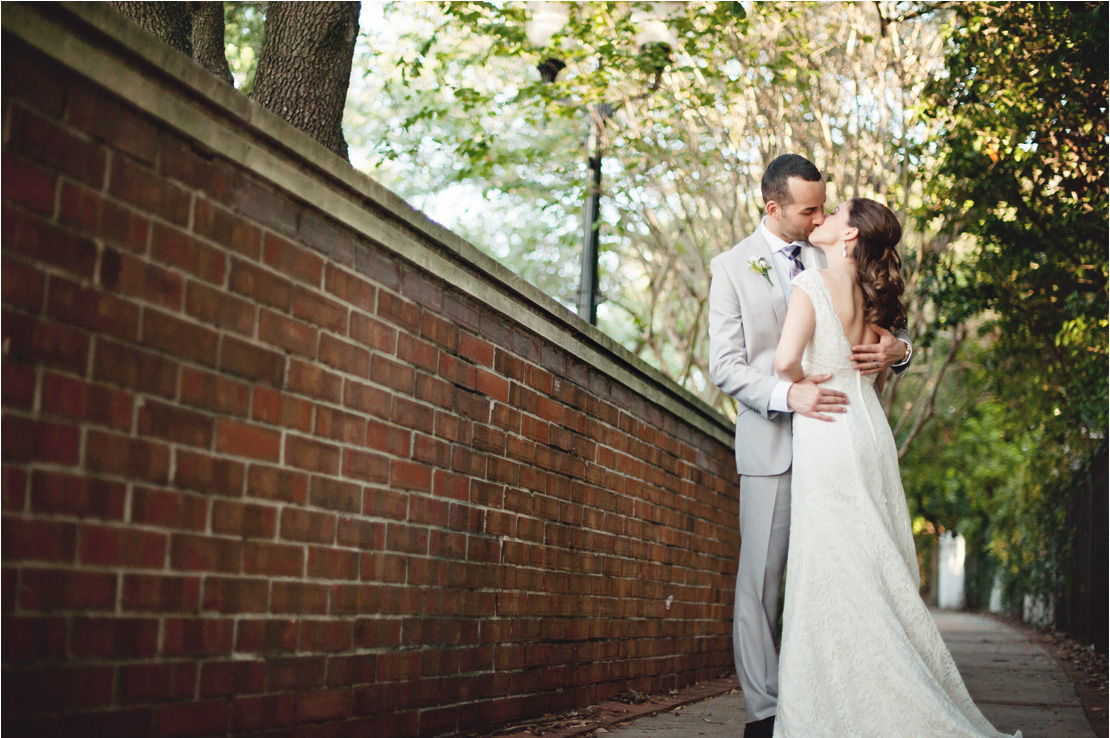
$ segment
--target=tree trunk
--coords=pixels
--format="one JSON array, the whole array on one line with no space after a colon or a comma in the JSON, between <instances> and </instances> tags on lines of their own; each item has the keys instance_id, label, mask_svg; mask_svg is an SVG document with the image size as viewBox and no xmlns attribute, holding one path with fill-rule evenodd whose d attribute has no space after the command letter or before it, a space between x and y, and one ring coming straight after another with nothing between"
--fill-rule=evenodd
<instances>
[{"instance_id":1,"label":"tree trunk","mask_svg":"<svg viewBox=\"0 0 1110 738\"><path fill-rule=\"evenodd\" d=\"M360 2L274 2L268 4L264 36L251 96L265 107L305 132L345 159L349 159L341 124L349 83L360 8ZM218 77L233 84L225 51L224 3L220 2L112 2L112 6L170 45L185 53Z\"/></svg>"},{"instance_id":2,"label":"tree trunk","mask_svg":"<svg viewBox=\"0 0 1110 738\"><path fill-rule=\"evenodd\" d=\"M265 107L305 132L345 159L349 158L341 124L351 72L353 52L358 29L360 2L274 2L269 4L263 45L251 96Z\"/></svg>"},{"instance_id":3,"label":"tree trunk","mask_svg":"<svg viewBox=\"0 0 1110 738\"><path fill-rule=\"evenodd\" d=\"M131 19L146 30L153 33L163 41L191 57L193 56L192 33L192 24L189 3L176 1L166 2L129 2L113 1L112 5L122 14Z\"/></svg>"},{"instance_id":4,"label":"tree trunk","mask_svg":"<svg viewBox=\"0 0 1110 738\"><path fill-rule=\"evenodd\" d=\"M131 2L113 1L112 5L121 13L157 36L163 41L186 54L224 81L233 84L224 49L224 31L223 2Z\"/></svg>"},{"instance_id":5,"label":"tree trunk","mask_svg":"<svg viewBox=\"0 0 1110 738\"><path fill-rule=\"evenodd\" d=\"M227 60L225 45L224 5L222 1L208 2L194 2L189 3L191 11L193 59L221 79L233 85L233 80Z\"/></svg>"}]
</instances>

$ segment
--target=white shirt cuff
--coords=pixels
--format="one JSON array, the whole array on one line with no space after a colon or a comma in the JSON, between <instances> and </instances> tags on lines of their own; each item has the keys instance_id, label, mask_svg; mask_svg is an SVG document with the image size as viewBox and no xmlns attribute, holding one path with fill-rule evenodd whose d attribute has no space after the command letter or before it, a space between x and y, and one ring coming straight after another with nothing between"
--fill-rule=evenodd
<instances>
[{"instance_id":1,"label":"white shirt cuff","mask_svg":"<svg viewBox=\"0 0 1110 738\"><path fill-rule=\"evenodd\" d=\"M789 390L792 385L792 382L780 381L771 394L768 405L769 412L791 412L787 399Z\"/></svg>"}]
</instances>

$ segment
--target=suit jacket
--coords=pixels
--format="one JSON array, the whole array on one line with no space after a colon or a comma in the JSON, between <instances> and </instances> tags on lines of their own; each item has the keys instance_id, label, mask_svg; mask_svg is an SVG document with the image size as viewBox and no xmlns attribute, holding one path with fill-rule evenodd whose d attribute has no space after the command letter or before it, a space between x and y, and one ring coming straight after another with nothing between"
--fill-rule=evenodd
<instances>
[{"instance_id":1,"label":"suit jacket","mask_svg":"<svg viewBox=\"0 0 1110 738\"><path fill-rule=\"evenodd\" d=\"M737 469L741 475L770 476L785 473L792 463L791 413L770 411L768 407L772 392L779 382L774 370L774 358L787 310L787 303L773 266L770 248L758 227L754 234L712 260L709 312L710 353L709 368L711 378L720 389L739 401L735 440ZM826 267L824 253L816 247L808 246L802 249L801 258L807 269ZM769 266L768 278L751 268L749 261L762 257ZM899 329L894 336L910 345L909 334ZM894 370L901 373L907 368L907 363Z\"/></svg>"},{"instance_id":2,"label":"suit jacket","mask_svg":"<svg viewBox=\"0 0 1110 738\"><path fill-rule=\"evenodd\" d=\"M774 357L787 311L787 303L773 265L771 249L758 228L754 234L712 260L709 305L710 377L721 390L739 401L735 443L738 473L745 475L768 476L784 473L792 462L791 413L772 412L767 408L771 395L779 380L774 371ZM807 268L824 268L824 254L815 247L803 248L802 259ZM750 267L749 261L762 257L768 265L770 280Z\"/></svg>"}]
</instances>

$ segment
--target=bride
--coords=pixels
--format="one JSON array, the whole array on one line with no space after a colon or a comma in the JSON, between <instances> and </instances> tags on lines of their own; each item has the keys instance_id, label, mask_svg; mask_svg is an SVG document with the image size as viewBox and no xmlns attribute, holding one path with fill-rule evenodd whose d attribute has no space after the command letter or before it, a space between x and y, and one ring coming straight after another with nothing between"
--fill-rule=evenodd
<instances>
[{"instance_id":1,"label":"bride","mask_svg":"<svg viewBox=\"0 0 1110 738\"><path fill-rule=\"evenodd\" d=\"M848 412L829 423L794 414L792 502L778 702L774 732L775 738L890 737L980 738L1000 736L974 704L919 593L919 574L908 511L899 474L896 446L878 397L883 378L854 371L848 360L850 346L877 341L869 325L904 328L905 311L899 299L904 287L896 248L902 228L889 208L870 199L854 199L836 209L808 238L826 253L827 269L799 273L774 361L776 370L784 380L797 381L806 375L832 373L825 386L849 395Z\"/></svg>"}]
</instances>

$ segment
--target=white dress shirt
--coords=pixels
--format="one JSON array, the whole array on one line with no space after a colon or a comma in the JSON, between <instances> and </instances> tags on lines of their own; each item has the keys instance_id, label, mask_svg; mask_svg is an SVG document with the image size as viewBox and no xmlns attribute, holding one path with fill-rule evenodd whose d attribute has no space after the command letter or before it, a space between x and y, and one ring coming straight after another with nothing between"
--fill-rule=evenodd
<instances>
[{"instance_id":1,"label":"white dress shirt","mask_svg":"<svg viewBox=\"0 0 1110 738\"><path fill-rule=\"evenodd\" d=\"M802 245L808 245L808 243L799 241L787 242L773 234L766 226L766 215L760 223L761 232L772 252L772 262L778 282L781 286L788 306L791 294L790 279L790 272L793 265L788 253L791 246L795 244Z\"/></svg>"}]
</instances>

